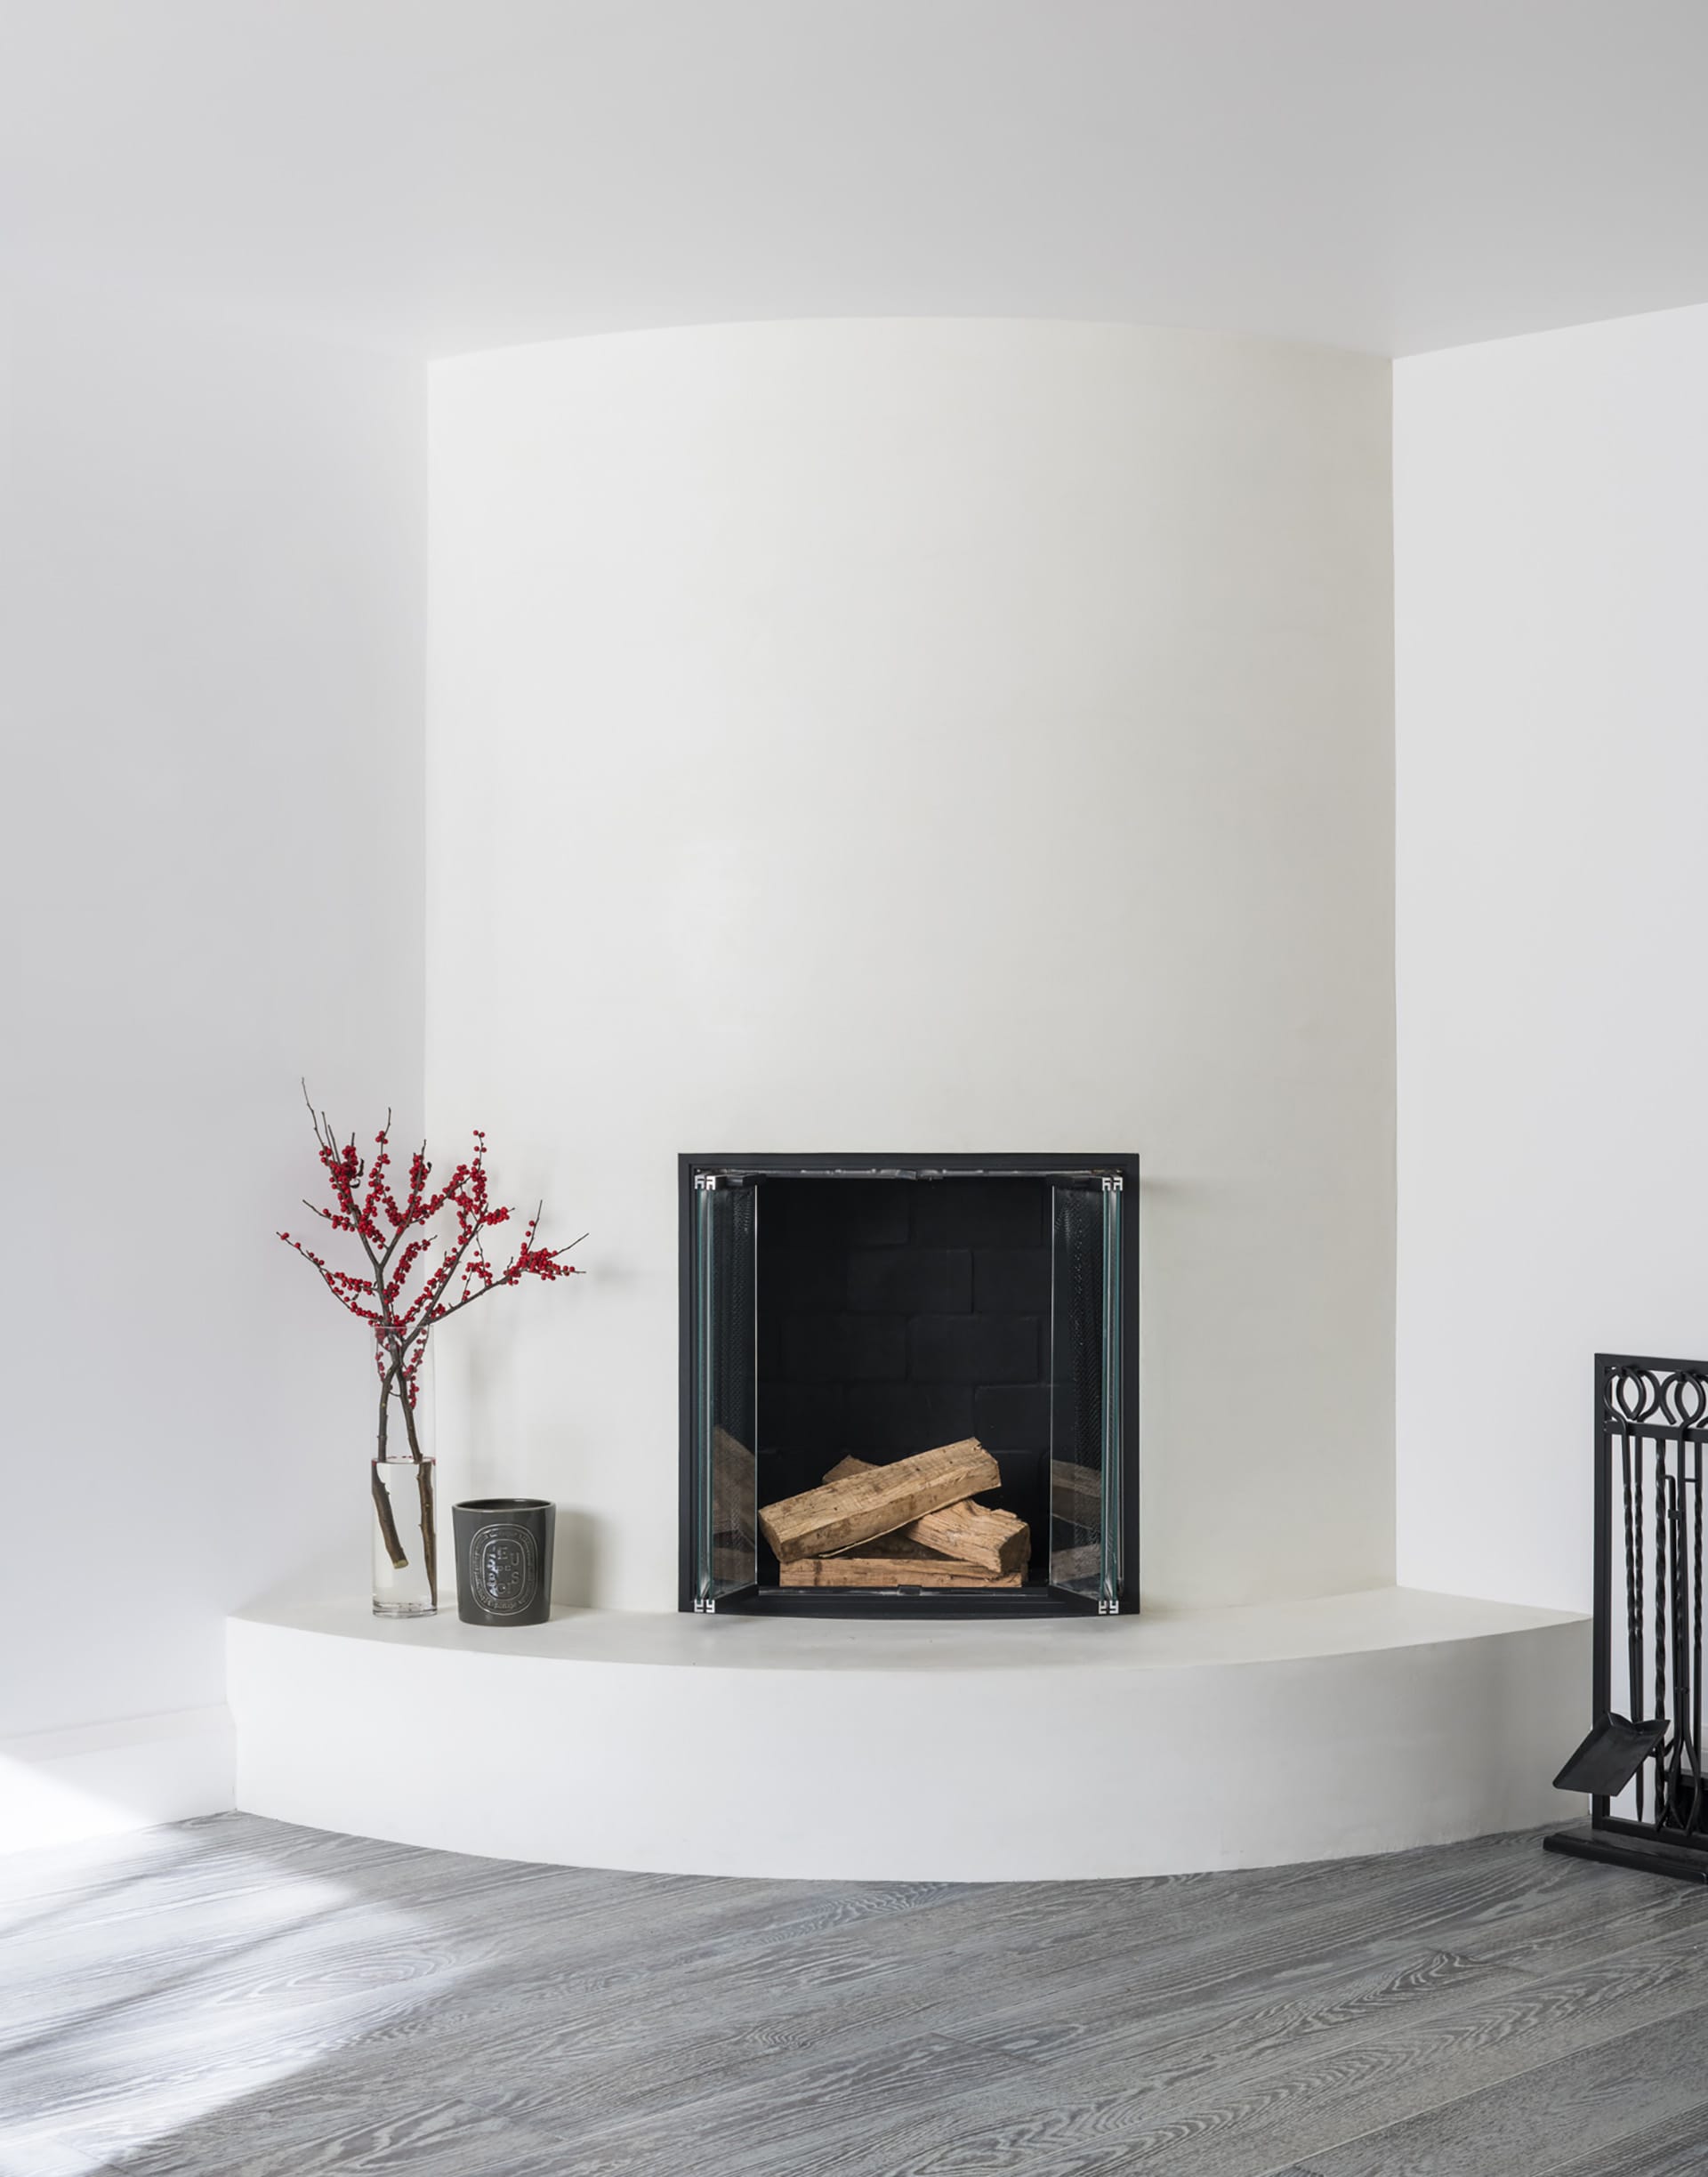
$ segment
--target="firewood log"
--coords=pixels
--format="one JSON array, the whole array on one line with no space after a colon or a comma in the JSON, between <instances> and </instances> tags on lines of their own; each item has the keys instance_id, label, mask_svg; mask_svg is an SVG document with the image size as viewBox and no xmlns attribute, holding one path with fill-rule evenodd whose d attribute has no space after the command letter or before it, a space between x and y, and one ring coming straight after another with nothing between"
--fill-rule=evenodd
<instances>
[{"instance_id":1,"label":"firewood log","mask_svg":"<svg viewBox=\"0 0 1708 2177\"><path fill-rule=\"evenodd\" d=\"M924 1514L1001 1484L998 1464L975 1439L968 1439L858 1473L850 1473L761 1509L761 1528L781 1563L810 1556L826 1556L893 1532Z\"/></svg>"},{"instance_id":2,"label":"firewood log","mask_svg":"<svg viewBox=\"0 0 1708 2177\"><path fill-rule=\"evenodd\" d=\"M1100 1470L1057 1459L1051 1463L1051 1510L1053 1517L1084 1529L1097 1530L1103 1520Z\"/></svg>"},{"instance_id":3,"label":"firewood log","mask_svg":"<svg viewBox=\"0 0 1708 2177\"><path fill-rule=\"evenodd\" d=\"M922 1516L898 1530L911 1540L952 1558L983 1566L990 1572L1006 1575L1024 1568L1030 1555L1030 1531L1027 1523L1011 1513L967 1498ZM849 1456L829 1470L825 1480L833 1481L850 1473L883 1471Z\"/></svg>"},{"instance_id":4,"label":"firewood log","mask_svg":"<svg viewBox=\"0 0 1708 2177\"><path fill-rule=\"evenodd\" d=\"M848 1589L904 1586L967 1588L1019 1588L1024 1580L1023 1569L998 1573L980 1564L945 1557L898 1534L839 1554L796 1559L780 1564L782 1585Z\"/></svg>"}]
</instances>

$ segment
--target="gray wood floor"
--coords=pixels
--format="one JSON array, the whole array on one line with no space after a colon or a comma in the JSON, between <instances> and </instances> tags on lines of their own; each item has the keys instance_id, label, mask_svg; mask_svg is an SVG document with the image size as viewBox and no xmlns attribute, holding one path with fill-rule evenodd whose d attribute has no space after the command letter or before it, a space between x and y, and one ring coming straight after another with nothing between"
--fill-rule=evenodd
<instances>
[{"instance_id":1,"label":"gray wood floor","mask_svg":"<svg viewBox=\"0 0 1708 2177\"><path fill-rule=\"evenodd\" d=\"M1708 2170L1708 1892L1543 1856L1535 1835L1265 1873L1083 1885L806 1884L622 1875L463 1859L230 1816L0 1866L0 2177L87 2177L93 2172L308 2177L319 2171L460 2177L680 2177L700 2171L792 2177L1071 2177L1159 2171L1204 2177L1673 2177Z\"/></svg>"}]
</instances>

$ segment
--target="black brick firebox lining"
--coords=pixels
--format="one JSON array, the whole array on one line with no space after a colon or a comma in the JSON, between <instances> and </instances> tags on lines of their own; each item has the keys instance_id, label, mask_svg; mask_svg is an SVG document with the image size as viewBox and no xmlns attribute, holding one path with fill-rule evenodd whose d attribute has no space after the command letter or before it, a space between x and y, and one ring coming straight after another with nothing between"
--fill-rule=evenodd
<instances>
[{"instance_id":1,"label":"black brick firebox lining","mask_svg":"<svg viewBox=\"0 0 1708 2177\"><path fill-rule=\"evenodd\" d=\"M761 1504L813 1487L845 1453L881 1462L971 1435L980 1439L1002 1467L1001 1504L1033 1524L1035 1551L1029 1579L1042 1584L1045 1571L1049 1428L1050 1184L1040 1177L945 1178L927 1181L772 1177L761 1180L758 1202L758 1444ZM775 1563L764 1551L761 1583L777 1579Z\"/></svg>"}]
</instances>

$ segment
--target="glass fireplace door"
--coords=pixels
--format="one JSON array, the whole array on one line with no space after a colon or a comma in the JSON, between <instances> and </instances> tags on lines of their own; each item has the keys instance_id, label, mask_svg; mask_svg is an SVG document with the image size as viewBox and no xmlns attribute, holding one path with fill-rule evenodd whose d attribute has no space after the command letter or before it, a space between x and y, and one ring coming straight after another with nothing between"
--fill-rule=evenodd
<instances>
[{"instance_id":1,"label":"glass fireplace door","mask_svg":"<svg viewBox=\"0 0 1708 2177\"><path fill-rule=\"evenodd\" d=\"M753 1588L757 1577L756 1359L756 1293L757 1191L754 1183L701 1173L695 1178L691 1416L694 1559L693 1599L696 1610L715 1611L720 1600Z\"/></svg>"},{"instance_id":2,"label":"glass fireplace door","mask_svg":"<svg viewBox=\"0 0 1708 2177\"><path fill-rule=\"evenodd\" d=\"M1049 1584L1094 1602L1101 1614L1118 1611L1122 1567L1122 1184L1119 1176L1059 1181L1052 1188Z\"/></svg>"}]
</instances>

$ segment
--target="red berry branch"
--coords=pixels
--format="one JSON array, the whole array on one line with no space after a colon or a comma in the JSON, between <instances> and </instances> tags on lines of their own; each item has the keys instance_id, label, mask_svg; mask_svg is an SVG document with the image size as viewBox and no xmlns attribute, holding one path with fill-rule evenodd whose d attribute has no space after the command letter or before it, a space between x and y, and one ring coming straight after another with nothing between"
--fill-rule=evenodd
<instances>
[{"instance_id":1,"label":"red berry branch","mask_svg":"<svg viewBox=\"0 0 1708 2177\"><path fill-rule=\"evenodd\" d=\"M432 1329L500 1286L518 1286L526 1277L547 1282L580 1273L561 1259L581 1242L550 1249L536 1244L543 1205L533 1213L509 1259L494 1262L485 1236L512 1221L512 1209L489 1202L484 1132L474 1130L472 1152L437 1189L424 1144L411 1155L401 1201L391 1174L391 1115L375 1137L371 1159L361 1157L353 1136L342 1147L324 1112L316 1109L304 1089L333 1206L305 1201L303 1205L334 1232L353 1235L366 1261L366 1272L333 1268L318 1251L287 1231L278 1235L315 1268L334 1298L371 1329L379 1382L378 1458L386 1459L391 1403L398 1398L411 1455L419 1465L423 1458L415 1420L420 1368ZM378 1473L374 1477L376 1512L394 1566L407 1563ZM423 1547L434 1602L437 1595L431 1491L423 1470L420 1476Z\"/></svg>"}]
</instances>

